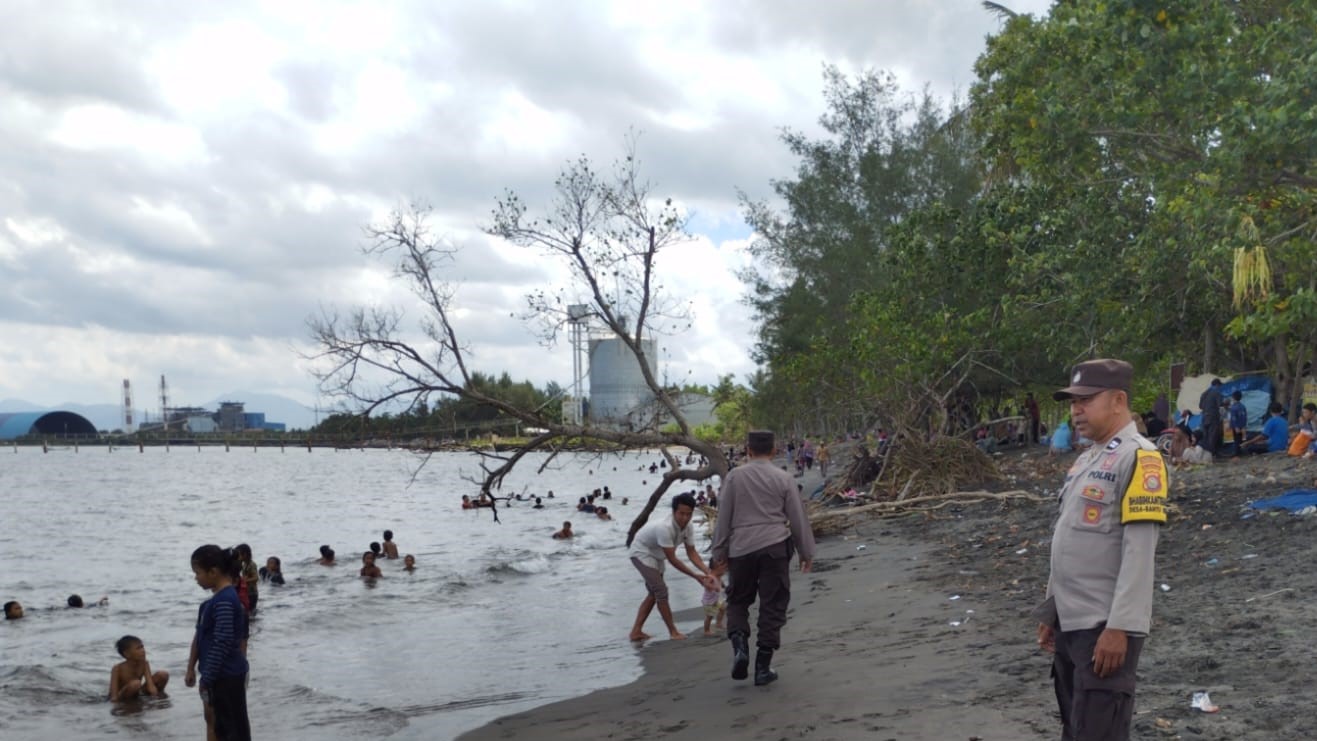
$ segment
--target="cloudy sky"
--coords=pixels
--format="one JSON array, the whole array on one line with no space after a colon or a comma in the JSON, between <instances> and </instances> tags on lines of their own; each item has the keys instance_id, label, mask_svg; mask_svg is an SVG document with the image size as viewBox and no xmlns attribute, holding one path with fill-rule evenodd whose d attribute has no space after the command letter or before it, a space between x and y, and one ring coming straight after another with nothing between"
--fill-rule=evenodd
<instances>
[{"instance_id":1,"label":"cloudy sky","mask_svg":"<svg viewBox=\"0 0 1317 741\"><path fill-rule=\"evenodd\" d=\"M790 175L795 165L778 139L782 126L811 132L821 111L821 64L891 70L910 91L928 83L939 95L969 88L973 61L999 22L975 0L468 1L464 2L79 2L7 0L0 4L0 396L44 404L117 402L121 378L132 378L141 401L166 374L173 404L198 404L232 390L283 394L308 405L317 403L316 386L298 352L309 351L306 318L321 308L409 303L382 265L361 255L361 228L403 201L421 200L434 205L436 229L463 248L452 268L462 331L481 369L568 384L571 365L566 347L545 349L514 317L528 291L557 281L561 273L537 255L496 243L480 231L498 194L511 187L533 206L544 203L554 176L566 161L584 153L603 165L618 156L629 128L640 131L639 156L657 194L673 197L694 215L695 240L672 251L662 265L668 287L694 301L695 325L679 342L665 340L661 363L669 379L711 383L722 373L748 374L754 328L734 272L746 264L749 233L739 215L736 191L767 198L771 179ZM1044 12L1046 0L1006 3L1024 12Z\"/></svg>"}]
</instances>

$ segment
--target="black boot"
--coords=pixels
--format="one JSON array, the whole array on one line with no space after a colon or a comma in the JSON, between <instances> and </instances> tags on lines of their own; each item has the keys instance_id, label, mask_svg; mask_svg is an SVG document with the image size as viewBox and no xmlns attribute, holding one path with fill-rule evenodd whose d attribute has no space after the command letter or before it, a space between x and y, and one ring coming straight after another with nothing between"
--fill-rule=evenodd
<instances>
[{"instance_id":1,"label":"black boot","mask_svg":"<svg viewBox=\"0 0 1317 741\"><path fill-rule=\"evenodd\" d=\"M774 650L760 647L756 653L754 685L759 686L766 685L776 680L779 676L770 667Z\"/></svg>"},{"instance_id":2,"label":"black boot","mask_svg":"<svg viewBox=\"0 0 1317 741\"><path fill-rule=\"evenodd\" d=\"M748 637L743 633L738 632L728 635L733 649L733 664L731 677L736 680L743 680L747 678L749 661L748 646Z\"/></svg>"}]
</instances>

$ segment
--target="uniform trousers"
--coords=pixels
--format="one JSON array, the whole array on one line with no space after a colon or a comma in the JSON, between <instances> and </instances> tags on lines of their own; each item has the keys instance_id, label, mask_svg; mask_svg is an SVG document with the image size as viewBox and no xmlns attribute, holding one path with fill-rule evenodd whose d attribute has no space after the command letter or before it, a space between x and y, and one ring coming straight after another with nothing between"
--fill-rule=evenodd
<instances>
[{"instance_id":1,"label":"uniform trousers","mask_svg":"<svg viewBox=\"0 0 1317 741\"><path fill-rule=\"evenodd\" d=\"M776 650L780 647L780 631L786 621L790 597L790 561L793 554L792 540L788 539L750 553L728 559L730 583L727 602L727 634L750 634L749 609L758 595L760 603L757 625L758 631L757 644L760 648Z\"/></svg>"},{"instance_id":2,"label":"uniform trousers","mask_svg":"<svg viewBox=\"0 0 1317 741\"><path fill-rule=\"evenodd\" d=\"M1094 671L1093 658L1096 643L1104 627L1055 633L1055 648L1052 677L1063 726L1062 741L1128 741L1134 705L1135 675L1144 637L1128 636L1125 663L1111 676L1099 678Z\"/></svg>"}]
</instances>

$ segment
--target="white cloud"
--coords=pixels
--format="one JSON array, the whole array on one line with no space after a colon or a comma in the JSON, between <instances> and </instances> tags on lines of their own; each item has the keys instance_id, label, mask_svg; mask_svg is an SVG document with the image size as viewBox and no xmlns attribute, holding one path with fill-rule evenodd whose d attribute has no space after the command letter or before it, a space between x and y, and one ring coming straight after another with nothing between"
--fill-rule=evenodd
<instances>
[{"instance_id":1,"label":"white cloud","mask_svg":"<svg viewBox=\"0 0 1317 741\"><path fill-rule=\"evenodd\" d=\"M382 263L361 255L362 226L412 198L433 204L435 230L461 249L444 271L457 285L458 321L480 369L566 383L571 360L564 344L547 350L519 320L528 291L564 281L567 272L536 252L499 243L479 231L505 187L518 192L533 210L545 204L560 166L584 153L603 170L619 155L628 129L641 130L639 158L656 194L685 204L701 233L662 257L661 280L693 309L693 326L660 341L672 380L711 383L722 373L749 374L754 331L736 274L749 260L735 192L769 197L771 179L790 175L795 164L778 139L782 127L813 132L822 109L820 65L896 69L910 90L926 82L944 96L972 81L971 63L998 21L973 2L839 0L805 5L794 0L637 2L364 3L345 0L192 4L96 4L15 0L0 10L0 153L0 394L44 402L115 402L120 379L169 376L181 403L198 402L230 390L277 391L312 403L313 383L297 351L308 341L304 320L322 306L399 305L415 321L424 311ZM1038 12L1048 3L1028 0L1017 9Z\"/></svg>"}]
</instances>

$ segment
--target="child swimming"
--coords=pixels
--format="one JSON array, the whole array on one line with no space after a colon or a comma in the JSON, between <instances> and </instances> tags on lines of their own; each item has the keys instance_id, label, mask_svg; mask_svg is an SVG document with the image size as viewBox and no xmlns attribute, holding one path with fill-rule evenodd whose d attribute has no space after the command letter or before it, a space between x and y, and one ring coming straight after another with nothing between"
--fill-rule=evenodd
<instances>
[{"instance_id":1,"label":"child swimming","mask_svg":"<svg viewBox=\"0 0 1317 741\"><path fill-rule=\"evenodd\" d=\"M21 604L17 601L9 601L4 603L3 607L4 615L6 620L16 620L24 617L24 612Z\"/></svg>"},{"instance_id":2,"label":"child swimming","mask_svg":"<svg viewBox=\"0 0 1317 741\"><path fill-rule=\"evenodd\" d=\"M321 557L317 564L328 566L332 566L335 565L335 552L327 545L322 545L319 550Z\"/></svg>"},{"instance_id":3,"label":"child swimming","mask_svg":"<svg viewBox=\"0 0 1317 741\"><path fill-rule=\"evenodd\" d=\"M260 568L258 572L261 580L277 585L284 585L285 581L281 569L281 561L278 557L269 556L265 566Z\"/></svg>"},{"instance_id":4,"label":"child swimming","mask_svg":"<svg viewBox=\"0 0 1317 741\"><path fill-rule=\"evenodd\" d=\"M152 672L146 657L146 653L143 642L135 636L125 635L115 643L116 650L125 660L112 668L108 699L113 702L120 702L135 698L142 694L153 696L164 696L164 690L169 678L169 673L164 670Z\"/></svg>"},{"instance_id":5,"label":"child swimming","mask_svg":"<svg viewBox=\"0 0 1317 741\"><path fill-rule=\"evenodd\" d=\"M190 688L198 683L197 669L200 669L200 693L205 711L208 737L229 740L250 741L251 735L246 699L246 681L249 665L239 646L247 632L247 619L234 586L241 577L238 554L232 549L225 549L215 545L204 545L192 553L191 564L198 585L214 594L200 606L184 682Z\"/></svg>"},{"instance_id":6,"label":"child swimming","mask_svg":"<svg viewBox=\"0 0 1317 741\"><path fill-rule=\"evenodd\" d=\"M382 571L375 563L375 554L371 551L365 551L362 558L363 566L360 571L360 576L370 578L378 578L382 576Z\"/></svg>"},{"instance_id":7,"label":"child swimming","mask_svg":"<svg viewBox=\"0 0 1317 741\"><path fill-rule=\"evenodd\" d=\"M411 572L415 570L415 559L413 555L409 554L404 557L404 565L403 567L405 571Z\"/></svg>"}]
</instances>

